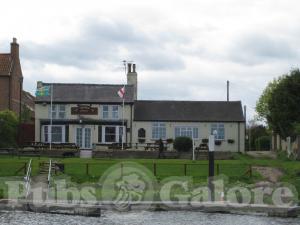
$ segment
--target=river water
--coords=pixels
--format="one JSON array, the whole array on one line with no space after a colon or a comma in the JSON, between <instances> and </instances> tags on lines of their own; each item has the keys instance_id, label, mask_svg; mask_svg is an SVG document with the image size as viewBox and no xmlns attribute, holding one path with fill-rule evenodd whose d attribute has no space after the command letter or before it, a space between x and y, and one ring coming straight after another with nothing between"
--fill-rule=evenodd
<instances>
[{"instance_id":1,"label":"river water","mask_svg":"<svg viewBox=\"0 0 300 225\"><path fill-rule=\"evenodd\" d=\"M209 213L182 211L178 212L174 211L168 212L139 212L115 213L106 211L103 212L101 217L97 218L77 216L33 213L27 212L0 212L0 224L21 225L66 225L92 225L96 224L109 225L151 225L155 224L168 225L219 225L278 225L284 224L295 225L300 225L300 218L276 218L260 216L239 215L225 214L209 214Z\"/></svg>"}]
</instances>

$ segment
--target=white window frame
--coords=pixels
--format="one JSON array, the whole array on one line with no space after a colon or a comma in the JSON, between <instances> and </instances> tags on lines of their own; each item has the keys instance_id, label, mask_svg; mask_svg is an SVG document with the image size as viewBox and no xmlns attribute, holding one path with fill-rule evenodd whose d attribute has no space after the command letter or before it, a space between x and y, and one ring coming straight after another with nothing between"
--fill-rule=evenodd
<instances>
[{"instance_id":1,"label":"white window frame","mask_svg":"<svg viewBox=\"0 0 300 225\"><path fill-rule=\"evenodd\" d=\"M61 104L57 105L57 117L58 119L65 119L66 117L66 105L62 105ZM62 118L60 116L60 114L63 114ZM62 109L63 106L63 111Z\"/></svg>"},{"instance_id":2,"label":"white window frame","mask_svg":"<svg viewBox=\"0 0 300 225\"><path fill-rule=\"evenodd\" d=\"M174 130L174 135L175 139L177 137L183 137L181 136L189 137L194 140L198 140L199 138L199 128L194 126L176 126ZM191 132L191 136L187 135L188 132ZM178 131L179 129L179 134L177 133ZM197 137L195 134L195 133L197 133ZM197 129L197 132L196 131Z\"/></svg>"},{"instance_id":3,"label":"white window frame","mask_svg":"<svg viewBox=\"0 0 300 225\"><path fill-rule=\"evenodd\" d=\"M124 127L123 128L123 132L124 130L123 136L124 144L126 141L126 133L125 128L126 130L125 126L121 126L109 125L105 125L101 127L102 129L102 136L101 141L102 141L101 143L105 144L120 143L119 141L120 139L120 128ZM105 135L106 137L105 128L108 127L114 127L116 132L115 137L115 142L106 142Z\"/></svg>"},{"instance_id":4,"label":"white window frame","mask_svg":"<svg viewBox=\"0 0 300 225\"><path fill-rule=\"evenodd\" d=\"M66 117L66 105L62 104L53 104L51 109L51 105L49 105L49 118L51 118L51 112L52 114L52 119L65 119ZM63 115L63 118L60 118L60 113L63 113L64 117ZM64 110L61 110L62 105L64 108Z\"/></svg>"},{"instance_id":5,"label":"white window frame","mask_svg":"<svg viewBox=\"0 0 300 225\"><path fill-rule=\"evenodd\" d=\"M119 105L102 105L101 115L102 119L107 120L118 120L120 119L119 110ZM108 110L103 110L106 109Z\"/></svg>"},{"instance_id":6,"label":"white window frame","mask_svg":"<svg viewBox=\"0 0 300 225\"><path fill-rule=\"evenodd\" d=\"M225 140L225 124L223 123L214 123L212 124L211 125L211 133L212 135L214 130L218 131L217 132L217 135L215 135L215 140ZM223 132L223 136L220 131L222 128Z\"/></svg>"},{"instance_id":7,"label":"white window frame","mask_svg":"<svg viewBox=\"0 0 300 225\"><path fill-rule=\"evenodd\" d=\"M119 119L119 106L117 105L112 105L111 107L111 111L112 119ZM116 107L116 110L113 109Z\"/></svg>"},{"instance_id":8,"label":"white window frame","mask_svg":"<svg viewBox=\"0 0 300 225\"><path fill-rule=\"evenodd\" d=\"M166 124L162 122L155 122L153 123L152 124L152 138L153 140L166 139Z\"/></svg>"},{"instance_id":9,"label":"white window frame","mask_svg":"<svg viewBox=\"0 0 300 225\"><path fill-rule=\"evenodd\" d=\"M50 125L43 125L42 128L42 140L45 144L46 143L50 143ZM62 129L62 135L61 140L63 141L59 142L54 142L52 139L51 142L54 143L65 143L65 125L52 125L52 130L54 126L55 127L61 127ZM47 131L47 140L48 138L47 142L46 142L45 137L45 130L46 126L48 130Z\"/></svg>"},{"instance_id":10,"label":"white window frame","mask_svg":"<svg viewBox=\"0 0 300 225\"><path fill-rule=\"evenodd\" d=\"M91 127L90 126L88 127L76 126L74 130L74 134L75 134L74 138L75 142L79 147L81 149L92 149L93 143L93 132ZM90 132L90 146L87 146L87 143L85 137L86 139L86 133L88 129ZM81 143L81 147L79 142L78 144L77 138L78 130L76 129L80 129L82 133L81 134L81 139L79 140Z\"/></svg>"},{"instance_id":11,"label":"white window frame","mask_svg":"<svg viewBox=\"0 0 300 225\"><path fill-rule=\"evenodd\" d=\"M109 105L103 105L102 108L102 118L105 119L109 119ZM107 110L104 110L104 108L106 108L107 106Z\"/></svg>"}]
</instances>

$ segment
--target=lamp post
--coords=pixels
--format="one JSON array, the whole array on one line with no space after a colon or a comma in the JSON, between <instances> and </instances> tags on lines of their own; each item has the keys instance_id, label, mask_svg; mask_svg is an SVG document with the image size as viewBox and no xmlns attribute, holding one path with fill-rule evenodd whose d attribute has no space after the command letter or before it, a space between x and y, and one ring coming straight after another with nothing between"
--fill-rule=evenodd
<instances>
[{"instance_id":1,"label":"lamp post","mask_svg":"<svg viewBox=\"0 0 300 225\"><path fill-rule=\"evenodd\" d=\"M217 135L217 131L215 130L214 130L212 135L209 136L209 150L208 154L209 160L209 166L208 183L209 189L211 192L211 201L214 201L214 187L213 183L214 175L214 160L215 142L215 135Z\"/></svg>"}]
</instances>

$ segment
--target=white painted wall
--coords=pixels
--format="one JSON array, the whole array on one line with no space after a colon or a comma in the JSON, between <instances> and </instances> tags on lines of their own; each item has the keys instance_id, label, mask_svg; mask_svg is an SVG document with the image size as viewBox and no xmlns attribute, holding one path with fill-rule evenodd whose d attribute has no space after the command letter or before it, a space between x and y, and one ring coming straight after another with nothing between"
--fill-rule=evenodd
<instances>
[{"instance_id":1,"label":"white painted wall","mask_svg":"<svg viewBox=\"0 0 300 225\"><path fill-rule=\"evenodd\" d=\"M220 146L216 146L216 151L244 152L245 148L244 146L245 144L245 127L244 123L232 122L234 123L223 123L225 128L225 137ZM170 138L175 139L175 127L180 126L185 126L196 127L198 128L199 138L194 142L198 147L202 140L203 139L208 139L211 131L211 123L195 122L165 122L166 126L166 138ZM152 137L152 126L153 122L140 122L134 121L133 126L133 143L138 143L138 130L143 127L146 131L146 143L150 143L156 141ZM229 139L233 139L236 143L230 144L226 141ZM240 128L240 140L239 142L238 135L238 125Z\"/></svg>"},{"instance_id":2,"label":"white painted wall","mask_svg":"<svg viewBox=\"0 0 300 225\"><path fill-rule=\"evenodd\" d=\"M50 113L49 115L50 109L50 104L42 105L44 104L35 104L35 141L38 142L41 140L40 137L40 120L43 119L50 119ZM98 109L98 115L79 115L71 115L71 108L77 106L77 104L66 104L66 115L65 119L79 120L79 118L85 119L104 120L102 116L102 107L104 106L97 104L92 104L92 107L97 107ZM98 126L96 125L83 125L77 124L79 125L69 125L69 142L74 143L75 143L75 131L76 127L80 125L82 127L91 127L92 131L93 143L97 143L98 141ZM129 129L131 125L130 120L131 122L131 106L129 105L125 105L124 114L124 118L128 121L127 126ZM119 106L119 117L118 121L122 120L122 108L120 104ZM130 132L127 133L128 140L130 140ZM112 120L112 118L108 118L107 120Z\"/></svg>"},{"instance_id":3,"label":"white painted wall","mask_svg":"<svg viewBox=\"0 0 300 225\"><path fill-rule=\"evenodd\" d=\"M240 152L244 152L245 148L245 124L243 123L231 122L233 123L224 123L225 127L225 139L220 146L216 146L216 151L227 151L238 152L240 149ZM175 135L175 126L187 126L198 127L199 139L194 143L198 146L204 138L208 138L211 130L211 123L207 122L166 122L166 132L167 138L171 138L174 139ZM36 104L35 107L35 141L40 141L40 119L50 119L49 112L50 104L45 105L41 104ZM132 144L138 143L138 129L143 127L146 131L146 142L149 143L156 141L152 139L152 122L143 122L133 121L132 134ZM90 127L92 130L92 143L98 143L98 125L77 125L69 125L69 142L74 143L76 141L75 136L76 126ZM92 104L92 107L98 107L98 115L81 115L81 118L88 119L103 120L102 115L102 105L96 104ZM79 119L79 115L71 115L71 107L76 107L78 104L66 104L66 119ZM125 105L125 109L124 116L128 123L128 128L130 128L131 122L131 114L130 105ZM230 144L226 141L229 139L235 139L235 144ZM122 108L120 104L119 113L119 118L122 119ZM238 125L240 128L240 142L238 145ZM127 132L127 142L130 143L130 136L131 132Z\"/></svg>"}]
</instances>

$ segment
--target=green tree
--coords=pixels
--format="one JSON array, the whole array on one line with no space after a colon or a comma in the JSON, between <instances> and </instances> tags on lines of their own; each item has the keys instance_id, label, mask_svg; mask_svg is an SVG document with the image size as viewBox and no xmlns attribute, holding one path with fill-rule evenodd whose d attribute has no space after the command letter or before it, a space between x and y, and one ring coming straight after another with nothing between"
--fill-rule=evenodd
<instances>
[{"instance_id":1,"label":"green tree","mask_svg":"<svg viewBox=\"0 0 300 225\"><path fill-rule=\"evenodd\" d=\"M278 84L275 90L276 90L272 95L272 97L269 102L270 114L270 120L273 126L273 130L279 133L282 137L295 136L295 129L294 124L300 122L300 73L299 69L291 70L291 73L283 78Z\"/></svg>"},{"instance_id":2,"label":"green tree","mask_svg":"<svg viewBox=\"0 0 300 225\"><path fill-rule=\"evenodd\" d=\"M193 144L192 139L189 137L176 137L174 141L174 149L175 149L180 152L187 152L191 150L192 150Z\"/></svg>"},{"instance_id":3,"label":"green tree","mask_svg":"<svg viewBox=\"0 0 300 225\"><path fill-rule=\"evenodd\" d=\"M300 123L296 123L298 122L294 123L294 131L296 135L300 135Z\"/></svg>"},{"instance_id":4,"label":"green tree","mask_svg":"<svg viewBox=\"0 0 300 225\"><path fill-rule=\"evenodd\" d=\"M31 120L31 111L24 103L22 107L21 118L21 122L26 123L26 122L30 122Z\"/></svg>"},{"instance_id":5,"label":"green tree","mask_svg":"<svg viewBox=\"0 0 300 225\"><path fill-rule=\"evenodd\" d=\"M267 86L264 90L262 94L256 104L256 111L258 115L258 120L265 122L269 122L270 116L270 111L269 102L272 97L273 94L276 89L276 88L282 79L284 77L280 77L277 79L272 80L274 81L269 82Z\"/></svg>"},{"instance_id":6,"label":"green tree","mask_svg":"<svg viewBox=\"0 0 300 225\"><path fill-rule=\"evenodd\" d=\"M246 141L246 148L249 150L262 150L258 148L257 147L257 140L261 138L262 137L266 137L266 135L270 139L271 137L268 130L264 125L256 123L256 122L252 120L252 121L249 122L249 126L247 126L247 130L248 138ZM268 150L266 147L264 150ZM249 142L250 140L250 144Z\"/></svg>"},{"instance_id":7,"label":"green tree","mask_svg":"<svg viewBox=\"0 0 300 225\"><path fill-rule=\"evenodd\" d=\"M15 147L16 145L17 131L18 123L18 119L14 112L7 110L0 112L0 148L11 147Z\"/></svg>"},{"instance_id":8,"label":"green tree","mask_svg":"<svg viewBox=\"0 0 300 225\"><path fill-rule=\"evenodd\" d=\"M265 150L263 151L270 150L271 146L271 137L269 136L262 136L260 137L255 140L255 149L258 151Z\"/></svg>"},{"instance_id":9,"label":"green tree","mask_svg":"<svg viewBox=\"0 0 300 225\"><path fill-rule=\"evenodd\" d=\"M270 83L266 88L257 103L256 108L259 117L267 122L269 127L275 132L279 134L283 137L294 136L296 131L294 125L300 122L300 73L299 69L294 69L289 74L282 76L278 79Z\"/></svg>"}]
</instances>

